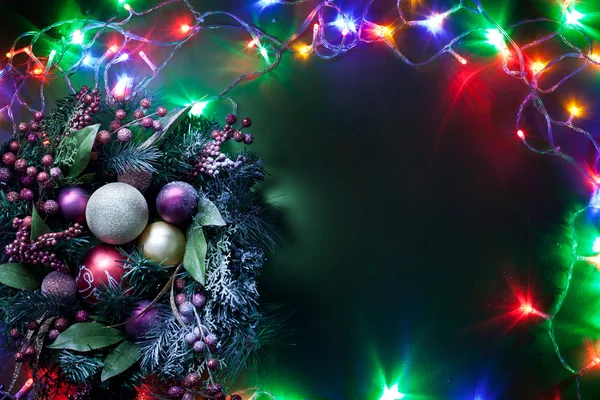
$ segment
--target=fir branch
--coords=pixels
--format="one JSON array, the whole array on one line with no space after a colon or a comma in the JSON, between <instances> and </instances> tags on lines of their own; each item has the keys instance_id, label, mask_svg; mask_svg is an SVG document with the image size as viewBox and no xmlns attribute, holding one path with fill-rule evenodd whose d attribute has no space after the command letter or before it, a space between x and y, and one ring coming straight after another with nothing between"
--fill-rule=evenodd
<instances>
[{"instance_id":1,"label":"fir branch","mask_svg":"<svg viewBox=\"0 0 600 400\"><path fill-rule=\"evenodd\" d=\"M135 245L128 250L119 249L124 256L122 261L125 272L123 279L127 281L135 294L141 297L158 293L171 276L168 270L162 265L144 257L142 252Z\"/></svg>"},{"instance_id":2,"label":"fir branch","mask_svg":"<svg viewBox=\"0 0 600 400\"><path fill-rule=\"evenodd\" d=\"M160 153L157 147L151 146L144 148L139 148L136 143L131 142L125 143L115 141L103 147L103 168L108 174L122 173L130 169L133 169L152 172L156 172L156 164L160 157Z\"/></svg>"},{"instance_id":3,"label":"fir branch","mask_svg":"<svg viewBox=\"0 0 600 400\"><path fill-rule=\"evenodd\" d=\"M14 297L6 300L5 305L6 321L12 325L29 321L39 320L51 317L73 317L77 311L81 308L78 300L73 297L69 298L50 293L45 294L40 291L36 291L30 292L26 291L22 291Z\"/></svg>"},{"instance_id":4,"label":"fir branch","mask_svg":"<svg viewBox=\"0 0 600 400\"><path fill-rule=\"evenodd\" d=\"M68 124L75 110L76 100L73 95L58 100L51 114L44 119L44 129L51 140L60 137L64 131L68 128Z\"/></svg>"},{"instance_id":5,"label":"fir branch","mask_svg":"<svg viewBox=\"0 0 600 400\"><path fill-rule=\"evenodd\" d=\"M6 191L2 185L0 192L0 238L3 243L14 238L15 232L12 227L12 222L15 217L22 217L30 214L31 207L31 203L27 202L21 202L21 201L12 203L8 202L6 195Z\"/></svg>"},{"instance_id":6,"label":"fir branch","mask_svg":"<svg viewBox=\"0 0 600 400\"><path fill-rule=\"evenodd\" d=\"M184 337L189 328L182 328L174 318L172 313L166 305L165 307L159 307L162 323L155 326L146 334L138 344L142 350L141 367L141 371L145 374L149 375L154 374L166 379L176 379L181 377L184 373L188 372L189 367L193 365L194 354L191 346L184 341Z\"/></svg>"},{"instance_id":7,"label":"fir branch","mask_svg":"<svg viewBox=\"0 0 600 400\"><path fill-rule=\"evenodd\" d=\"M79 353L67 350L61 350L57 358L60 367L62 371L63 376L73 383L86 383L89 379L98 375L101 371L104 365L103 357L99 352L89 353Z\"/></svg>"},{"instance_id":8,"label":"fir branch","mask_svg":"<svg viewBox=\"0 0 600 400\"><path fill-rule=\"evenodd\" d=\"M89 236L81 236L72 238L69 240L60 241L54 249L60 256L61 260L69 266L74 267L80 266L85 257L87 249L89 248L90 238Z\"/></svg>"},{"instance_id":9,"label":"fir branch","mask_svg":"<svg viewBox=\"0 0 600 400\"><path fill-rule=\"evenodd\" d=\"M111 325L122 321L133 311L134 305L139 299L138 297L131 293L131 289L124 287L123 280L117 285L104 285L98 289L98 294L99 300L94 306L99 320L108 322Z\"/></svg>"}]
</instances>

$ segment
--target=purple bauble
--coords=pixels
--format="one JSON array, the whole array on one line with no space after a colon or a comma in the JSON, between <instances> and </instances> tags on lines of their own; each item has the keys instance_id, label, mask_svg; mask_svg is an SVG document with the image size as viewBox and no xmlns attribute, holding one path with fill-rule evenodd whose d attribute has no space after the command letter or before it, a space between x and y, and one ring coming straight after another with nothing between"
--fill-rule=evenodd
<instances>
[{"instance_id":1,"label":"purple bauble","mask_svg":"<svg viewBox=\"0 0 600 400\"><path fill-rule=\"evenodd\" d=\"M137 316L141 313L151 304L151 301L143 300L136 303L135 308L126 320L128 320L137 317L135 320L130 321L125 324L125 331L128 336L134 339L138 339L144 335L154 326L160 322L159 314L157 309L152 307L150 308L138 317Z\"/></svg>"},{"instance_id":2,"label":"purple bauble","mask_svg":"<svg viewBox=\"0 0 600 400\"><path fill-rule=\"evenodd\" d=\"M196 189L188 183L177 181L169 183L162 188L157 196L156 207L159 214L164 220L170 223L178 225L184 225L189 223L197 212L199 199L199 196Z\"/></svg>"},{"instance_id":3,"label":"purple bauble","mask_svg":"<svg viewBox=\"0 0 600 400\"><path fill-rule=\"evenodd\" d=\"M85 190L78 187L68 187L60 190L58 197L58 204L64 218L69 221L76 223L84 224L86 220L85 215L86 207L91 194Z\"/></svg>"}]
</instances>

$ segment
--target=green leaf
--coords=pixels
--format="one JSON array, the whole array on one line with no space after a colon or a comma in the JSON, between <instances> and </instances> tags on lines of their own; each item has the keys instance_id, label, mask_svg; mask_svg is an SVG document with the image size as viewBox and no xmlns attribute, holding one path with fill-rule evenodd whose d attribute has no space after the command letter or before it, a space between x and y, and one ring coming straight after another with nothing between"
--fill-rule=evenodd
<instances>
[{"instance_id":1,"label":"green leaf","mask_svg":"<svg viewBox=\"0 0 600 400\"><path fill-rule=\"evenodd\" d=\"M51 231L48 226L40 216L37 211L35 205L32 208L32 217L31 230L30 237L32 241L37 241L38 237L42 235Z\"/></svg>"},{"instance_id":2,"label":"green leaf","mask_svg":"<svg viewBox=\"0 0 600 400\"><path fill-rule=\"evenodd\" d=\"M48 346L50 349L66 349L84 352L109 346L117 343L125 338L120 331L114 328L107 327L99 323L92 322L90 323L78 323L73 325L58 336L54 343Z\"/></svg>"},{"instance_id":3,"label":"green leaf","mask_svg":"<svg viewBox=\"0 0 600 400\"><path fill-rule=\"evenodd\" d=\"M186 237L186 247L183 262L183 266L192 277L201 284L205 285L205 276L206 272L205 259L207 248L206 240L201 226L197 226L193 223L188 229Z\"/></svg>"},{"instance_id":4,"label":"green leaf","mask_svg":"<svg viewBox=\"0 0 600 400\"><path fill-rule=\"evenodd\" d=\"M141 149L143 149L156 144L161 140L163 140L168 137L187 116L188 113L192 106L190 105L177 110L171 114L162 121L163 127L162 129L154 134L138 147Z\"/></svg>"},{"instance_id":5,"label":"green leaf","mask_svg":"<svg viewBox=\"0 0 600 400\"><path fill-rule=\"evenodd\" d=\"M199 201L198 212L195 217L196 222L201 226L225 226L226 224L217 208L215 204L205 197L201 197Z\"/></svg>"},{"instance_id":6,"label":"green leaf","mask_svg":"<svg viewBox=\"0 0 600 400\"><path fill-rule=\"evenodd\" d=\"M74 150L73 163L69 166L68 175L69 177L74 178L80 175L85 169L91 159L91 151L98 131L100 127L100 123L95 125L92 125L72 133L68 138L69 142L68 145Z\"/></svg>"},{"instance_id":7,"label":"green leaf","mask_svg":"<svg viewBox=\"0 0 600 400\"><path fill-rule=\"evenodd\" d=\"M0 283L13 288L24 290L29 290L29 291L38 289L41 285L42 277L34 270L22 264L14 263L0 265Z\"/></svg>"},{"instance_id":8,"label":"green leaf","mask_svg":"<svg viewBox=\"0 0 600 400\"><path fill-rule=\"evenodd\" d=\"M142 354L141 349L131 341L127 340L123 342L107 355L101 375L101 381L103 382L123 372L136 363Z\"/></svg>"}]
</instances>

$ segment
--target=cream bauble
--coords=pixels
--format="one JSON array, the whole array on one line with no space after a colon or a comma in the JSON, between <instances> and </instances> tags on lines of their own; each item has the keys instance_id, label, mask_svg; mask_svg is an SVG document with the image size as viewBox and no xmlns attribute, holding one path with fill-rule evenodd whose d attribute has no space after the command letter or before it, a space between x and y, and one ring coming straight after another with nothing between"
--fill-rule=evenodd
<instances>
[{"instance_id":1,"label":"cream bauble","mask_svg":"<svg viewBox=\"0 0 600 400\"><path fill-rule=\"evenodd\" d=\"M164 266L171 266L179 264L183 259L186 242L185 234L176 226L162 221L149 224L139 238L139 246L142 250L145 257L157 263L163 263Z\"/></svg>"},{"instance_id":2,"label":"cream bauble","mask_svg":"<svg viewBox=\"0 0 600 400\"><path fill-rule=\"evenodd\" d=\"M134 187L124 183L114 182L102 186L91 195L86 208L86 221L91 232L103 242L114 245L125 244L135 239L142 233L148 222L148 205L143 195Z\"/></svg>"}]
</instances>

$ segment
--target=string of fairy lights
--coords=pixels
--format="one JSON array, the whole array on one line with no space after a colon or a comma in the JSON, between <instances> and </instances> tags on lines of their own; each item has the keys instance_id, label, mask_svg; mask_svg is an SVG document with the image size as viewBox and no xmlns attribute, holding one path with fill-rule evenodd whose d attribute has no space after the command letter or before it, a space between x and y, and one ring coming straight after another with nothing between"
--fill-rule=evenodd
<instances>
[{"instance_id":1,"label":"string of fairy lights","mask_svg":"<svg viewBox=\"0 0 600 400\"><path fill-rule=\"evenodd\" d=\"M246 72L235 79L220 92L191 104L191 114L201 114L208 103L225 100L237 112L237 104L227 94L239 84L262 76L277 68L284 52L292 52L302 57L315 56L325 60L339 57L362 43L382 44L389 47L405 64L421 67L449 54L464 67L470 63L460 49L469 39L483 40L498 51L504 72L511 77L520 80L529 92L517 109L515 134L526 147L537 153L559 157L574 165L595 187L600 184L597 162L600 158L600 145L591 133L575 125L585 109L575 102L568 104L566 121L552 116L544 101L545 97L555 92L572 78L591 66L600 66L600 53L594 53L594 43L584 28L585 14L581 13L573 0L559 1L560 15L558 19L541 18L523 21L504 28L487 13L479 0L461 0L446 11L436 12L417 20L409 20L403 10L406 1L396 0L397 17L393 24L380 24L368 18L374 0L369 0L360 16L354 17L331 0L318 2L293 34L284 40L280 40L234 14L224 11L198 11L189 0L166 0L146 10L139 10L122 0L116 3L116 15L106 22L76 19L64 20L38 31L25 32L15 40L0 65L0 84L12 84L11 94L5 105L0 106L0 119L6 114L16 131L15 110L21 108L31 112L45 110L45 86L58 79L63 79L73 94L72 76L83 69L93 69L95 88L104 85L105 92L117 99L144 90L166 67L177 51L194 37L209 29L241 29L247 38L247 49L254 49L264 62L262 69ZM412 60L395 44L394 35L411 28L427 30L431 36L442 32L447 21L461 12L480 17L480 26L465 30L442 46L431 56L422 60ZM175 3L185 6L193 22L180 24L171 41L160 41L138 35L126 29L129 23ZM537 316L547 321L549 334L555 351L564 368L576 377L578 398L581 398L579 377L600 363L600 355L594 356L588 364L580 368L571 367L561 354L554 331L554 320L566 299L576 262L582 260L600 265L600 257L578 256L576 240L566 282L551 313L547 314L535 309L530 303L523 304L519 310L523 315ZM595 162L581 161L556 144L556 130L563 128L583 136L595 150ZM508 32L535 24L551 24L555 29L530 43L517 44ZM528 53L552 40L558 40L569 49L552 60L532 60ZM548 87L542 86L542 78L558 68L557 64L566 59L580 60L582 64ZM535 109L544 120L545 129L528 131L525 116L529 108ZM130 75L114 73L111 69L127 61L136 68L136 76L145 71L143 78L134 80ZM309 0L259 0L257 5L262 8L301 4ZM405 397L395 385L385 388L380 400L396 400ZM40 85L34 104L24 98L28 81ZM140 45L169 50L160 57L149 51L132 51ZM53 33L62 28L72 29L69 36L56 37ZM590 206L600 208L600 194L595 193ZM229 19L230 23L210 23L214 18ZM584 46L577 46L570 35L577 35ZM571 225L575 235L574 221L584 210L574 214ZM77 56L74 62L65 62L75 52ZM51 50L42 55L38 47Z\"/></svg>"}]
</instances>

